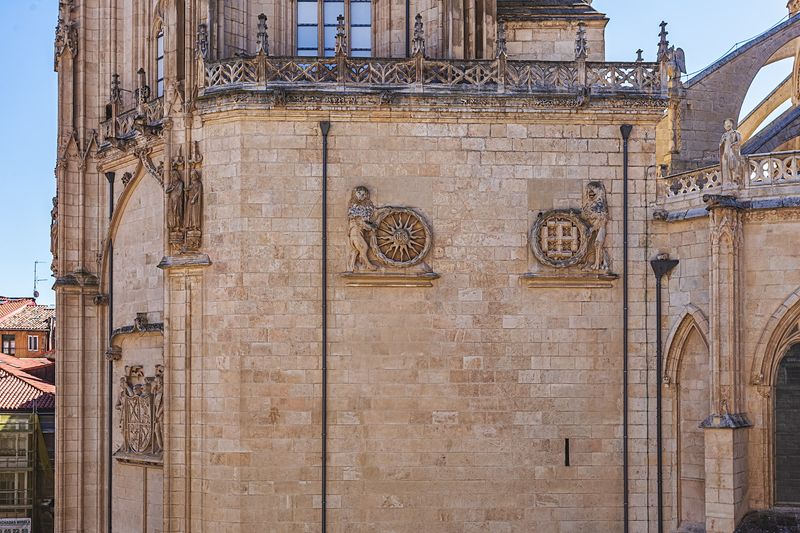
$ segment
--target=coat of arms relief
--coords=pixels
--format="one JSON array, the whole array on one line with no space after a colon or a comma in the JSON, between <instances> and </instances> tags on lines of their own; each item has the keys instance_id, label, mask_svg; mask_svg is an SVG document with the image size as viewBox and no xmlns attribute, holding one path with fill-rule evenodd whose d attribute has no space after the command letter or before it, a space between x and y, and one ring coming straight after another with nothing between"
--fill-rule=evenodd
<instances>
[{"instance_id":1,"label":"coat of arms relief","mask_svg":"<svg viewBox=\"0 0 800 533\"><path fill-rule=\"evenodd\" d=\"M606 241L609 212L605 187L600 181L591 181L584 187L582 205L580 209L554 209L539 214L530 232L530 246L534 256L544 269L538 272L527 274L522 277L532 286L559 286L566 283L576 286L592 285L605 286L617 276L611 272L611 263Z\"/></svg>"},{"instance_id":2,"label":"coat of arms relief","mask_svg":"<svg viewBox=\"0 0 800 533\"><path fill-rule=\"evenodd\" d=\"M146 377L142 365L125 366L125 374L120 380L120 390L115 408L119 411L122 442L115 455L118 459L132 461L150 463L161 463L163 454L164 365L155 365L155 376Z\"/></svg>"}]
</instances>

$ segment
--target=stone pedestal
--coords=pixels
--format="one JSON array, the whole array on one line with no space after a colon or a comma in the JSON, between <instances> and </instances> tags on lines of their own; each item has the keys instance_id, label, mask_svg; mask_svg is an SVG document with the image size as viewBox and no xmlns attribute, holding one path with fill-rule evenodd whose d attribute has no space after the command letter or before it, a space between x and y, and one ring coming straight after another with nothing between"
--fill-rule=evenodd
<instances>
[{"instance_id":1,"label":"stone pedestal","mask_svg":"<svg viewBox=\"0 0 800 533\"><path fill-rule=\"evenodd\" d=\"M732 417L709 417L718 423L710 427L704 423L705 451L705 461L706 533L732 533L749 509L747 498L747 455L748 433L747 426L739 427L721 427Z\"/></svg>"}]
</instances>

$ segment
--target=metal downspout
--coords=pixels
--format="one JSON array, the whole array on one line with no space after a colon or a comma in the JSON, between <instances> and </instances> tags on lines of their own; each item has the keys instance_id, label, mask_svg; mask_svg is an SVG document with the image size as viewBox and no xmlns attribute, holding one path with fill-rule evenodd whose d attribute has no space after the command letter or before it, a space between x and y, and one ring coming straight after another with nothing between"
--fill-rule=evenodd
<instances>
[{"instance_id":1,"label":"metal downspout","mask_svg":"<svg viewBox=\"0 0 800 533\"><path fill-rule=\"evenodd\" d=\"M107 415L108 461L107 476L107 533L112 533L113 522L112 518L113 484L113 413L112 409L113 401L113 362L110 358L107 363L108 410ZM113 329L113 242L109 236L108 247L108 300L107 307L109 347L111 342L111 336ZM113 218L114 206L114 185L115 173L107 171L106 176L109 183L109 220Z\"/></svg>"},{"instance_id":2,"label":"metal downspout","mask_svg":"<svg viewBox=\"0 0 800 533\"><path fill-rule=\"evenodd\" d=\"M321 418L322 433L321 482L321 533L326 533L327 509L327 379L327 317L328 290L327 285L327 259L328 251L327 234L328 230L327 217L328 135L331 125L327 120L319 123L322 136L322 236L322 263L321 267L322 287L322 302L321 306L322 322L322 395Z\"/></svg>"},{"instance_id":3,"label":"metal downspout","mask_svg":"<svg viewBox=\"0 0 800 533\"><path fill-rule=\"evenodd\" d=\"M624 533L629 533L629 426L628 422L629 406L629 350L628 346L629 340L629 221L628 213L629 201L629 138L633 128L633 125L622 125L620 129L623 140L623 529Z\"/></svg>"},{"instance_id":4,"label":"metal downspout","mask_svg":"<svg viewBox=\"0 0 800 533\"><path fill-rule=\"evenodd\" d=\"M670 260L668 254L659 254L657 258L650 262L656 279L656 411L657 471L657 521L658 533L663 533L664 516L663 487L663 446L662 423L662 367L663 357L662 334L662 280L664 276L669 274L678 264L679 260Z\"/></svg>"}]
</instances>

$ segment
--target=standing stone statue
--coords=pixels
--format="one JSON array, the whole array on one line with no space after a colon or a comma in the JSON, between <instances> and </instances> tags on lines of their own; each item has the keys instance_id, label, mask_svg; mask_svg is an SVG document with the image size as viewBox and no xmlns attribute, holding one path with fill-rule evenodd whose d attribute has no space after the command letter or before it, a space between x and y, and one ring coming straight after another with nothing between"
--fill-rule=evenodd
<instances>
[{"instance_id":1,"label":"standing stone statue","mask_svg":"<svg viewBox=\"0 0 800 533\"><path fill-rule=\"evenodd\" d=\"M348 271L355 272L358 267L376 271L377 268L368 257L370 246L368 236L377 229L372 220L375 210L374 204L370 200L369 190L363 186L358 186L352 190L350 205L348 211L350 252L348 262Z\"/></svg>"},{"instance_id":2,"label":"standing stone statue","mask_svg":"<svg viewBox=\"0 0 800 533\"><path fill-rule=\"evenodd\" d=\"M151 389L153 400L153 438L152 451L156 454L163 452L163 420L164 408L163 403L164 385L163 381L164 365L156 365L156 373L152 383Z\"/></svg>"},{"instance_id":3,"label":"standing stone statue","mask_svg":"<svg viewBox=\"0 0 800 533\"><path fill-rule=\"evenodd\" d=\"M587 265L587 269L598 271L609 271L609 265L608 254L605 248L605 244L609 214L604 184L598 181L591 181L586 185L581 215L590 227L590 250L593 255L593 264Z\"/></svg>"},{"instance_id":4,"label":"standing stone statue","mask_svg":"<svg viewBox=\"0 0 800 533\"><path fill-rule=\"evenodd\" d=\"M202 196L203 190L200 172L194 168L190 173L190 180L187 192L186 207L186 229L189 230L199 231L201 229L202 217Z\"/></svg>"},{"instance_id":5,"label":"standing stone statue","mask_svg":"<svg viewBox=\"0 0 800 533\"><path fill-rule=\"evenodd\" d=\"M53 258L51 267L55 272L55 263L58 257L58 212L57 197L53 197L52 201L53 205L51 212L50 241L50 250Z\"/></svg>"},{"instance_id":6,"label":"standing stone statue","mask_svg":"<svg viewBox=\"0 0 800 533\"><path fill-rule=\"evenodd\" d=\"M175 231L182 231L183 227L184 213L184 183L179 169L172 168L172 178L170 184L165 191L168 196L168 202L167 225L170 232Z\"/></svg>"},{"instance_id":7,"label":"standing stone statue","mask_svg":"<svg viewBox=\"0 0 800 533\"><path fill-rule=\"evenodd\" d=\"M746 174L746 168L747 162L741 153L741 147L743 140L741 133L735 129L735 122L731 119L726 119L724 123L725 132L723 134L720 143L720 152L721 176L723 184L741 184Z\"/></svg>"}]
</instances>

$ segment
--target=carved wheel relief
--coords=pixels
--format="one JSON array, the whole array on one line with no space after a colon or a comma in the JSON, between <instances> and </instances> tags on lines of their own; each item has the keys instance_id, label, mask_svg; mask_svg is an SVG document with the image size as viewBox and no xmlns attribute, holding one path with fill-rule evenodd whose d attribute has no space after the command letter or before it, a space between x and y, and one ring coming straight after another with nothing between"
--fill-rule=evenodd
<instances>
[{"instance_id":1,"label":"carved wheel relief","mask_svg":"<svg viewBox=\"0 0 800 533\"><path fill-rule=\"evenodd\" d=\"M371 244L376 256L380 262L393 267L406 267L416 265L426 256L430 249L432 241L432 233L428 224L420 214L409 208L384 207L376 210L375 221L376 229L372 234Z\"/></svg>"},{"instance_id":2,"label":"carved wheel relief","mask_svg":"<svg viewBox=\"0 0 800 533\"><path fill-rule=\"evenodd\" d=\"M377 207L371 202L369 189L360 185L352 191L348 212L349 239L348 272L376 271L380 269L376 262L386 268L405 269L419 264L428 269L423 260L430 251L432 244L432 232L429 224L421 214L413 209L405 207L383 206Z\"/></svg>"}]
</instances>

